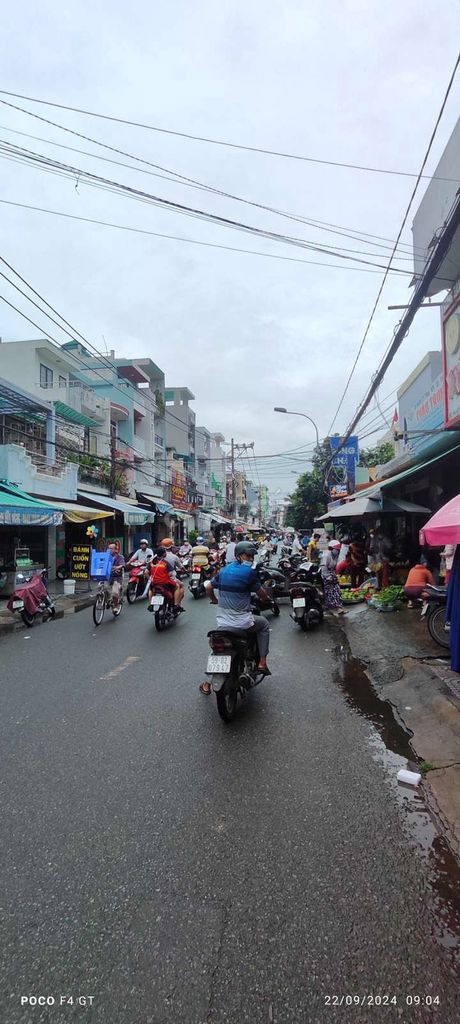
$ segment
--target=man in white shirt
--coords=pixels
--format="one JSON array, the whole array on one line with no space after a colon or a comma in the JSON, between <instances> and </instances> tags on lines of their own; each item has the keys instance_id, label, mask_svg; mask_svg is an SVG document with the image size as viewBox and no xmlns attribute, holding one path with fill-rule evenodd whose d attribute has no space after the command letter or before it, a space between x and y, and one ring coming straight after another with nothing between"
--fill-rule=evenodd
<instances>
[{"instance_id":1,"label":"man in white shirt","mask_svg":"<svg viewBox=\"0 0 460 1024\"><path fill-rule=\"evenodd\" d=\"M235 554L236 540L234 535L232 535L230 540L226 547L225 552L225 564L227 565L234 561L235 561Z\"/></svg>"},{"instance_id":2,"label":"man in white shirt","mask_svg":"<svg viewBox=\"0 0 460 1024\"><path fill-rule=\"evenodd\" d=\"M141 539L140 546L127 563L127 566L134 562L138 562L144 564L148 561L153 560L153 551L148 545L148 541L145 539Z\"/></svg>"}]
</instances>

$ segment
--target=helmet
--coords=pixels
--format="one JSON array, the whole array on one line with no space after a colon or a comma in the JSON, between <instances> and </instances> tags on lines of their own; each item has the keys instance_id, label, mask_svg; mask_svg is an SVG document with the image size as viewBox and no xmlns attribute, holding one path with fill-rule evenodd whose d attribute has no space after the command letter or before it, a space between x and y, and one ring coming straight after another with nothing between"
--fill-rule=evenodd
<instances>
[{"instance_id":1,"label":"helmet","mask_svg":"<svg viewBox=\"0 0 460 1024\"><path fill-rule=\"evenodd\" d=\"M257 554L257 546L253 543L249 541L243 541L236 544L235 549L235 556L237 557L240 555L247 555L253 557Z\"/></svg>"},{"instance_id":2,"label":"helmet","mask_svg":"<svg viewBox=\"0 0 460 1024\"><path fill-rule=\"evenodd\" d=\"M203 544L204 542L204 537L200 536L199 535L196 539L196 543L199 544Z\"/></svg>"},{"instance_id":3,"label":"helmet","mask_svg":"<svg viewBox=\"0 0 460 1024\"><path fill-rule=\"evenodd\" d=\"M163 547L167 549L168 548L172 547L174 542L171 538L164 538L161 543Z\"/></svg>"},{"instance_id":4,"label":"helmet","mask_svg":"<svg viewBox=\"0 0 460 1024\"><path fill-rule=\"evenodd\" d=\"M146 544L147 546L149 542L147 539L144 538L140 540L140 545Z\"/></svg>"},{"instance_id":5,"label":"helmet","mask_svg":"<svg viewBox=\"0 0 460 1024\"><path fill-rule=\"evenodd\" d=\"M329 542L328 547L330 549L339 549L341 546L341 542L337 540L333 540Z\"/></svg>"}]
</instances>

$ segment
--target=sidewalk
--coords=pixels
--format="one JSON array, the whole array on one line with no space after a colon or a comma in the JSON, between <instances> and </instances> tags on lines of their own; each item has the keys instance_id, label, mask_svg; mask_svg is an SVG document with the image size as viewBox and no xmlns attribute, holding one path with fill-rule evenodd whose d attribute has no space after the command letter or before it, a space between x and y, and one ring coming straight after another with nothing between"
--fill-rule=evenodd
<instances>
[{"instance_id":1,"label":"sidewalk","mask_svg":"<svg viewBox=\"0 0 460 1024\"><path fill-rule=\"evenodd\" d=\"M391 703L395 716L406 730L412 734L410 743L419 760L433 767L427 771L424 784L425 794L433 812L442 824L452 848L460 855L460 675L451 671L448 653L432 641L425 623L420 618L419 609L406 609L393 613L382 613L365 606L350 609L342 625L353 657L362 663L380 698Z\"/></svg>"},{"instance_id":2,"label":"sidewalk","mask_svg":"<svg viewBox=\"0 0 460 1024\"><path fill-rule=\"evenodd\" d=\"M90 607L93 603L98 584L91 584L91 591L83 584L73 596L64 596L64 582L57 580L49 585L49 593L55 598L56 614L55 619L61 618L66 614L75 613ZM13 614L6 608L7 600L0 600L0 639L15 631L28 628L23 622L19 614Z\"/></svg>"}]
</instances>

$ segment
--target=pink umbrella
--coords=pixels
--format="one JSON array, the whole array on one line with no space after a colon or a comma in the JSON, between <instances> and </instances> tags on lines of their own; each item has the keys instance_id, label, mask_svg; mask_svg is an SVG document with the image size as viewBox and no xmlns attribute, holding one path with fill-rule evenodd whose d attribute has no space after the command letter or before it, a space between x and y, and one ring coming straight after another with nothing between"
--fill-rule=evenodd
<instances>
[{"instance_id":1,"label":"pink umbrella","mask_svg":"<svg viewBox=\"0 0 460 1024\"><path fill-rule=\"evenodd\" d=\"M426 544L436 546L440 546L446 544L460 544L460 495L457 495L447 503L432 516L420 531L419 536L421 545Z\"/></svg>"}]
</instances>

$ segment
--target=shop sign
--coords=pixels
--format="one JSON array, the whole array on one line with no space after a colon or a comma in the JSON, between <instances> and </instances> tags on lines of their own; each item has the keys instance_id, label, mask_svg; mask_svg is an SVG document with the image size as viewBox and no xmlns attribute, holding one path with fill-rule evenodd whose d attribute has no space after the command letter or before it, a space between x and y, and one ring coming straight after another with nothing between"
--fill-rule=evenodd
<instances>
[{"instance_id":1,"label":"shop sign","mask_svg":"<svg viewBox=\"0 0 460 1024\"><path fill-rule=\"evenodd\" d=\"M445 319L443 325L443 348L444 370L444 424L447 428L459 425L460 417L460 311L457 306Z\"/></svg>"},{"instance_id":2,"label":"shop sign","mask_svg":"<svg viewBox=\"0 0 460 1024\"><path fill-rule=\"evenodd\" d=\"M425 430L429 431L439 429L443 424L443 401L444 395L443 374L440 374L433 382L430 387L424 394L416 406L407 413L403 420L404 432L410 435L411 431ZM428 432L425 436L416 434L408 437L407 446L410 451L419 451L433 444L433 437Z\"/></svg>"},{"instance_id":3,"label":"shop sign","mask_svg":"<svg viewBox=\"0 0 460 1024\"><path fill-rule=\"evenodd\" d=\"M171 477L171 501L175 508L184 510L188 509L187 495L186 480L185 476L177 471L173 470Z\"/></svg>"},{"instance_id":4,"label":"shop sign","mask_svg":"<svg viewBox=\"0 0 460 1024\"><path fill-rule=\"evenodd\" d=\"M345 489L335 496L340 496L355 492L355 472L357 464L359 460L359 440L357 436L352 436L347 439L346 444L339 450L337 454L333 455L332 464L339 472L342 479L342 484ZM334 436L329 439L333 453L342 444L343 437Z\"/></svg>"},{"instance_id":5,"label":"shop sign","mask_svg":"<svg viewBox=\"0 0 460 1024\"><path fill-rule=\"evenodd\" d=\"M335 501L340 498L347 497L348 491L347 484L341 483L337 483L330 486L330 496L332 501ZM341 504L338 500L336 504Z\"/></svg>"},{"instance_id":6,"label":"shop sign","mask_svg":"<svg viewBox=\"0 0 460 1024\"><path fill-rule=\"evenodd\" d=\"M71 578L77 580L89 580L90 576L91 552L91 545L73 545L71 548Z\"/></svg>"}]
</instances>

